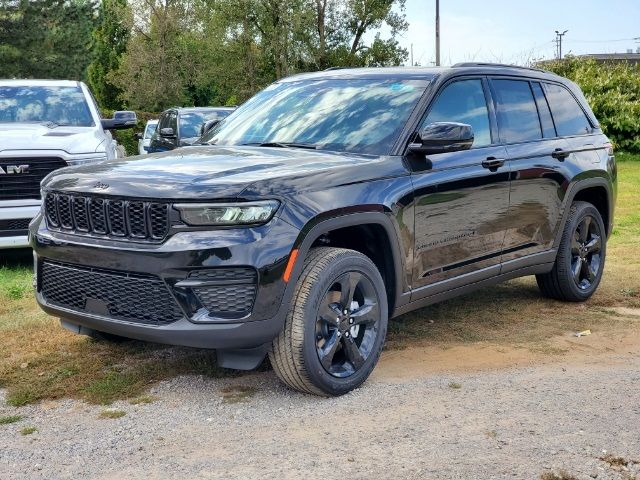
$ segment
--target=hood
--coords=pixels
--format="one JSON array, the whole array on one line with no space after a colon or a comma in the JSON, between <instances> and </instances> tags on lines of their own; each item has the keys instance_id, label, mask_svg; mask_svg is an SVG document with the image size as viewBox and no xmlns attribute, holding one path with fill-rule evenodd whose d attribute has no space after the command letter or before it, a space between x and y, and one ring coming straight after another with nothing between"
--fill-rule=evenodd
<instances>
[{"instance_id":1,"label":"hood","mask_svg":"<svg viewBox=\"0 0 640 480\"><path fill-rule=\"evenodd\" d=\"M197 146L182 148L155 154L112 160L90 165L83 165L65 168L53 173L42 182L45 189L78 192L87 192L141 198L174 199L226 199L239 197L249 186L253 195L280 195L312 189L318 189L398 175L406 171L398 158L369 156L288 148L250 147Z\"/></svg>"},{"instance_id":2,"label":"hood","mask_svg":"<svg viewBox=\"0 0 640 480\"><path fill-rule=\"evenodd\" d=\"M101 128L91 127L69 127L63 126L51 128L41 124L19 123L0 123L0 153L5 153L14 150L60 150L72 155L96 152L106 137Z\"/></svg>"}]
</instances>

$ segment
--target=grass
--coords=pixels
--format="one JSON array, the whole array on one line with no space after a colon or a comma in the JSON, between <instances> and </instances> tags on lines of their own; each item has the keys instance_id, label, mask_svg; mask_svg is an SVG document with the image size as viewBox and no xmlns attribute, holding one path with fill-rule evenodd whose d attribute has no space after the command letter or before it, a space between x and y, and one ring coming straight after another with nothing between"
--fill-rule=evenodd
<instances>
[{"instance_id":1,"label":"grass","mask_svg":"<svg viewBox=\"0 0 640 480\"><path fill-rule=\"evenodd\" d=\"M448 384L448 387L452 389L461 389L462 387L462 385L460 383L452 382Z\"/></svg>"},{"instance_id":2,"label":"grass","mask_svg":"<svg viewBox=\"0 0 640 480\"><path fill-rule=\"evenodd\" d=\"M571 474L564 470L560 470L557 472L545 472L540 476L540 480L579 480L575 476Z\"/></svg>"},{"instance_id":3,"label":"grass","mask_svg":"<svg viewBox=\"0 0 640 480\"><path fill-rule=\"evenodd\" d=\"M232 403L230 404L247 402L248 400L256 394L257 390L255 387L251 386L235 385L236 386L231 386L221 389L223 403Z\"/></svg>"},{"instance_id":4,"label":"grass","mask_svg":"<svg viewBox=\"0 0 640 480\"><path fill-rule=\"evenodd\" d=\"M214 377L237 377L242 373L219 369L213 351L172 347L133 341L121 343L97 342L85 337L72 334L61 328L57 319L48 316L34 304L32 286L31 253L25 250L20 258L14 251L0 259L0 334L3 344L0 354L0 388L5 388L7 403L16 407L46 399L70 397L98 404L109 404L116 400L142 398L153 383L180 375L190 374ZM541 298L532 277L516 280L410 313L390 323L387 348L403 348L420 343L446 347L462 343L489 342L501 345L518 345L552 354L560 353L546 343L552 336L590 328L595 334L606 329L629 327L631 320L624 316L612 316L607 312L614 306L640 308L640 257L636 254L640 243L640 157L619 155L619 190L614 231L608 246L607 266L601 287L591 300L584 304L567 304ZM221 392L226 402L247 401L255 391Z\"/></svg>"},{"instance_id":5,"label":"grass","mask_svg":"<svg viewBox=\"0 0 640 480\"><path fill-rule=\"evenodd\" d=\"M13 415L11 416L4 416L0 417L0 425L5 425L15 423L20 421L23 417L19 415Z\"/></svg>"},{"instance_id":6,"label":"grass","mask_svg":"<svg viewBox=\"0 0 640 480\"><path fill-rule=\"evenodd\" d=\"M20 430L20 433L24 436L33 434L33 433L37 432L37 428L32 426L28 426L30 427L25 427Z\"/></svg>"},{"instance_id":7,"label":"grass","mask_svg":"<svg viewBox=\"0 0 640 480\"><path fill-rule=\"evenodd\" d=\"M129 399L129 403L132 405L149 404L156 402L159 398L159 397L151 395L142 395L137 397Z\"/></svg>"},{"instance_id":8,"label":"grass","mask_svg":"<svg viewBox=\"0 0 640 480\"><path fill-rule=\"evenodd\" d=\"M126 415L126 412L122 410L106 409L108 410L104 410L100 413L99 418L104 419L115 419L120 418Z\"/></svg>"}]
</instances>

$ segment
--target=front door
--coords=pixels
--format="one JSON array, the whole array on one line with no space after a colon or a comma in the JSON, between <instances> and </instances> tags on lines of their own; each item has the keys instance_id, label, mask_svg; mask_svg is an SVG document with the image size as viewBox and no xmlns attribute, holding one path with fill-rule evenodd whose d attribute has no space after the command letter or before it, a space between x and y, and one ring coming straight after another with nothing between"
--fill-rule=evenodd
<instances>
[{"instance_id":1,"label":"front door","mask_svg":"<svg viewBox=\"0 0 640 480\"><path fill-rule=\"evenodd\" d=\"M421 123L421 127L434 122L458 122L471 125L474 132L474 142L470 150L431 155L411 159L414 172L412 176L415 195L415 250L413 280L413 300L453 288L456 281L447 281L459 276L462 283L476 281L498 274L500 267L500 257L505 234L505 221L509 205L509 173L504 146L499 145L492 110L488 108L490 95L486 81L480 77L457 80L444 86L435 99Z\"/></svg>"}]
</instances>

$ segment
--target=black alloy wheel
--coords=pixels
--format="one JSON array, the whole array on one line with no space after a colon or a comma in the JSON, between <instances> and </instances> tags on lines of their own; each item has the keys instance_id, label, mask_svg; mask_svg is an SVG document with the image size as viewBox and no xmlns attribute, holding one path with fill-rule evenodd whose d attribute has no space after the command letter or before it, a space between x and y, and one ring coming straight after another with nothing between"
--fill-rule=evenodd
<instances>
[{"instance_id":1,"label":"black alloy wheel","mask_svg":"<svg viewBox=\"0 0 640 480\"><path fill-rule=\"evenodd\" d=\"M316 324L316 348L319 360L325 370L333 376L341 378L351 376L362 367L374 348L380 323L381 315L375 289L371 280L361 272L349 271L340 276L325 294L320 304Z\"/></svg>"}]
</instances>

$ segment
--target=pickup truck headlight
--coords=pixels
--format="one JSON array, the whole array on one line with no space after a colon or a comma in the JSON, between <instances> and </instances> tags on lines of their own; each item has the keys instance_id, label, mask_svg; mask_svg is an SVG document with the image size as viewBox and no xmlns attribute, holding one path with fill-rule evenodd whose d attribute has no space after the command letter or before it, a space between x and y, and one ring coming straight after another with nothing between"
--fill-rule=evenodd
<instances>
[{"instance_id":1,"label":"pickup truck headlight","mask_svg":"<svg viewBox=\"0 0 640 480\"><path fill-rule=\"evenodd\" d=\"M80 156L67 159L66 161L68 165L78 165L90 163L94 163L107 160L106 154L91 155Z\"/></svg>"},{"instance_id":2,"label":"pickup truck headlight","mask_svg":"<svg viewBox=\"0 0 640 480\"><path fill-rule=\"evenodd\" d=\"M276 200L263 201L227 204L222 203L202 204L174 204L174 206L180 213L181 219L189 225L196 226L208 225L213 226L254 225L267 223L273 216L279 207L280 202Z\"/></svg>"}]
</instances>

